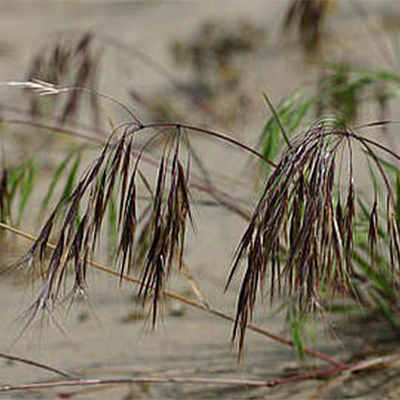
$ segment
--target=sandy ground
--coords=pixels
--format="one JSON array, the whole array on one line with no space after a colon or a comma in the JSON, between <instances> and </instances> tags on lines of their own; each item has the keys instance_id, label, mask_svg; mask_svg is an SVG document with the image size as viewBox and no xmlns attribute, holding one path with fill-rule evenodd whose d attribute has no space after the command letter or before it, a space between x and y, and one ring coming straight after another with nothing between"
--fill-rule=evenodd
<instances>
[{"instance_id":1,"label":"sandy ground","mask_svg":"<svg viewBox=\"0 0 400 400\"><path fill-rule=\"evenodd\" d=\"M68 314L56 313L56 322L33 326L15 343L24 321L23 312L36 292L30 287L26 288L14 279L2 279L0 283L0 351L28 357L66 370L82 373L86 376L132 376L162 373L183 377L188 376L269 379L288 368L295 366L296 357L286 348L259 335L249 333L244 361L239 367L236 363L236 350L230 343L231 323L171 301L165 301L163 317L154 330L144 318L135 297L135 288L126 283L120 286L115 279L93 272L90 276L90 303L75 305ZM280 99L300 84L314 79L311 69L302 63L302 56L296 47L281 40L278 30L285 8L286 1L220 2L206 1L88 2L76 1L0 1L0 81L21 79L32 54L50 38L56 37L63 32L91 31L116 37L141 50L169 70L177 78L181 77L169 58L168 47L173 39L185 37L195 31L201 22L211 18L229 21L240 17L268 28L269 44L256 60L246 61L253 67L246 78L246 85L259 107L254 108L252 117L238 122L238 127L227 126L230 132L252 144L261 130L266 113L262 103L261 90L268 87L274 98ZM225 294L223 288L232 255L245 226L245 221L226 210L216 207L201 207L196 211L197 227L196 237L190 234L186 256L191 270L207 298L217 307L232 315L234 311L238 282ZM140 385L77 393L76 398L111 398L115 399L158 398L307 398L321 383L316 381L290 385L281 389L239 389L196 386L158 385ZM198 142L199 152L205 151L207 163L213 171L229 171L230 180L224 183L224 189L238 194L250 204L255 200L246 194L254 188L242 171L248 160L217 144ZM353 46L351 57L363 61L378 58L379 51L371 44L366 53L365 39L351 8L341 3L331 24L346 35L334 38L336 55L345 54L350 40ZM110 73L110 79L102 78L102 90L115 96L126 96L123 87L128 76L142 92L153 93L166 83L164 78L138 63L123 74ZM0 383L19 383L47 379L49 374L27 366L0 360ZM340 358L356 343L355 339L347 346L322 327L320 349ZM274 332L286 334L282 317L266 318L261 307L255 322ZM7 245L1 256L3 265L19 256L24 244L6 236ZM55 392L43 391L0 395L0 398L52 398L63 390ZM381 15L392 6L387 2L368 2L365 7L374 15ZM170 285L180 293L194 297L185 279L177 279ZM2 89L0 99L5 102L18 97ZM377 390L362 393L372 398L381 392ZM358 335L361 340L366 335L362 328ZM33 223L24 228L33 231ZM362 392L352 388L355 396ZM61 324L63 334L55 324Z\"/></svg>"}]
</instances>

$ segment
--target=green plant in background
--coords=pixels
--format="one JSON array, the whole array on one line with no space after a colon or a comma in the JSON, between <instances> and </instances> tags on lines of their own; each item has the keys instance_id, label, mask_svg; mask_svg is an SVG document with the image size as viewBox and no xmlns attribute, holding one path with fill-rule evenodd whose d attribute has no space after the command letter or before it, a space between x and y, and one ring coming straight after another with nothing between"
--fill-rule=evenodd
<instances>
[{"instance_id":1,"label":"green plant in background","mask_svg":"<svg viewBox=\"0 0 400 400\"><path fill-rule=\"evenodd\" d=\"M304 121L315 101L311 98L306 98L301 91L295 93L285 100L281 104L277 106L277 114L287 133L291 136L298 131L301 125ZM275 159L284 146L285 141L282 135L280 124L278 122L276 117L272 115L265 124L260 137L257 147L263 155L265 157L269 159Z\"/></svg>"},{"instance_id":2,"label":"green plant in background","mask_svg":"<svg viewBox=\"0 0 400 400\"><path fill-rule=\"evenodd\" d=\"M343 118L350 122L355 122L360 110L365 103L375 103L377 106L377 119L381 120L385 120L389 117L388 112L388 101L399 96L399 91L400 77L396 72L373 70L346 63L322 63L322 77L318 83L317 106L317 114L321 115L329 111L335 112Z\"/></svg>"},{"instance_id":3,"label":"green plant in background","mask_svg":"<svg viewBox=\"0 0 400 400\"><path fill-rule=\"evenodd\" d=\"M319 104L319 108L318 112L322 115L326 113L326 109L332 109L337 112L350 122L354 121L356 119L358 110L360 103L360 97L365 86L371 82L367 79L356 80L355 82L349 82L349 68L345 64L337 66L339 67L321 78L319 89L321 102ZM324 102L328 102L328 104L324 104Z\"/></svg>"},{"instance_id":4,"label":"green plant in background","mask_svg":"<svg viewBox=\"0 0 400 400\"><path fill-rule=\"evenodd\" d=\"M319 117L332 114L349 124L355 124L360 110L367 103L375 103L377 111L377 120L384 121L389 120L389 100L399 97L399 90L400 78L398 74L385 71L375 71L342 63L323 63L321 67L322 77L316 84L316 94L306 90L296 91L276 107L277 114L289 136L307 126L312 120L312 113ZM260 135L257 147L266 158L274 159L282 149L285 141L282 135L281 128L275 116L271 115L267 120ZM380 124L381 129L386 130L387 124Z\"/></svg>"},{"instance_id":5,"label":"green plant in background","mask_svg":"<svg viewBox=\"0 0 400 400\"><path fill-rule=\"evenodd\" d=\"M28 160L12 168L3 165L0 178L0 221L19 226L22 220L24 212L34 188L37 170L36 166L32 160Z\"/></svg>"},{"instance_id":6,"label":"green plant in background","mask_svg":"<svg viewBox=\"0 0 400 400\"><path fill-rule=\"evenodd\" d=\"M61 179L64 178L65 182L60 197L61 202L62 202L68 199L72 193L81 162L81 157L80 150L77 151L79 152L73 151L63 160L61 162L55 170L52 180L44 197L41 204L40 213L41 218L44 212L48 209L50 202L53 198L54 192ZM66 177L64 175L67 171L68 173Z\"/></svg>"}]
</instances>

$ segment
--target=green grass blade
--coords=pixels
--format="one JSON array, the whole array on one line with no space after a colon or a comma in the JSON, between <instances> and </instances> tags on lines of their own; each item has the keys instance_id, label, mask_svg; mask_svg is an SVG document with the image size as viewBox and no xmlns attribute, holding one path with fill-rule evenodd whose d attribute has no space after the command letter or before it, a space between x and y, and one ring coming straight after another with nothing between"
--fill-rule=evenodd
<instances>
[{"instance_id":1,"label":"green grass blade","mask_svg":"<svg viewBox=\"0 0 400 400\"><path fill-rule=\"evenodd\" d=\"M62 201L68 198L72 193L76 178L79 168L81 161L81 155L77 154L75 158L75 160L72 166L63 189L61 197L61 201Z\"/></svg>"},{"instance_id":2,"label":"green grass blade","mask_svg":"<svg viewBox=\"0 0 400 400\"><path fill-rule=\"evenodd\" d=\"M32 193L34 186L37 173L37 170L35 166L32 161L26 163L21 179L20 186L20 200L18 212L17 225L20 225L25 208L28 201Z\"/></svg>"},{"instance_id":3,"label":"green grass blade","mask_svg":"<svg viewBox=\"0 0 400 400\"><path fill-rule=\"evenodd\" d=\"M279 114L273 105L267 94L264 92L263 94L264 98L274 117L280 129L280 131L286 143L290 148L291 146L288 133L287 133L285 128L279 115Z\"/></svg>"},{"instance_id":4,"label":"green grass blade","mask_svg":"<svg viewBox=\"0 0 400 400\"><path fill-rule=\"evenodd\" d=\"M303 325L299 313L299 311L294 304L289 305L288 316L289 323L291 335L295 351L299 359L303 360L305 356L304 348L304 344Z\"/></svg>"},{"instance_id":5,"label":"green grass blade","mask_svg":"<svg viewBox=\"0 0 400 400\"><path fill-rule=\"evenodd\" d=\"M68 155L61 163L56 170L50 185L46 193L41 205L41 209L40 214L42 215L43 213L47 208L53 195L55 188L57 185L67 166L71 160L71 155Z\"/></svg>"}]
</instances>

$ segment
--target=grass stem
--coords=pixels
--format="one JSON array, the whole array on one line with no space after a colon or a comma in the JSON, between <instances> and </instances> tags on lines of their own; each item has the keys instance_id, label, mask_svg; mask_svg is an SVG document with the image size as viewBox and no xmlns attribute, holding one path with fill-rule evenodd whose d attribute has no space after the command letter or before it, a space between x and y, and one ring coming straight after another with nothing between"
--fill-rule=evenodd
<instances>
[{"instance_id":1,"label":"grass stem","mask_svg":"<svg viewBox=\"0 0 400 400\"><path fill-rule=\"evenodd\" d=\"M164 290L163 294L167 297L171 298L192 307L231 322L235 322L234 318L220 310L205 305L200 302L193 300L172 291ZM95 269L124 280L141 286L144 283L139 279L126 274L122 274L110 268L105 265L95 261L88 261L89 264ZM261 327L248 323L247 328L252 331L262 335L274 341L294 349L294 343L290 340L270 332ZM311 348L305 347L304 352L310 356L321 360L338 367L343 367L347 364L342 363L327 355ZM0 228L1 228L26 239L30 241L36 241L37 238L23 231L4 223L0 222ZM56 245L50 243L45 244L49 249L54 250Z\"/></svg>"}]
</instances>

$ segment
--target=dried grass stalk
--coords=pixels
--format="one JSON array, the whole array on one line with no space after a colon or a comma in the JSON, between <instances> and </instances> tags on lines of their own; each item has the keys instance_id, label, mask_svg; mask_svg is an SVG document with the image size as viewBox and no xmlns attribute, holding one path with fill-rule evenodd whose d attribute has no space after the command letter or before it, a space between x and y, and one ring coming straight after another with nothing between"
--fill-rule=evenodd
<instances>
[{"instance_id":1,"label":"dried grass stalk","mask_svg":"<svg viewBox=\"0 0 400 400\"><path fill-rule=\"evenodd\" d=\"M246 329L255 307L258 288L263 286L269 274L270 300L274 301L275 295L288 295L293 298L300 313L309 313L321 308L321 297L331 299L335 293L358 297L353 285L356 274L353 256L356 221L355 204L356 200L353 171L353 142L357 143L373 161L385 183L388 194L386 210L392 263L399 263L399 230L394 218L395 214L394 200L387 177L374 151L378 149L400 158L380 144L360 136L338 121L322 120L293 138L267 182L263 193L237 249L228 281L227 287L242 263L246 263L237 305L237 310L233 333L233 340L239 335L239 351L243 349ZM349 159L345 201L341 200L343 188L338 185L341 170L338 166L338 154L346 148ZM370 252L374 254L378 239L377 227L378 205L375 201L370 217L369 240Z\"/></svg>"},{"instance_id":2,"label":"dried grass stalk","mask_svg":"<svg viewBox=\"0 0 400 400\"><path fill-rule=\"evenodd\" d=\"M44 279L44 283L37 301L32 305L33 315L51 310L58 299L70 265L74 274L73 293L86 293L87 266L97 246L104 223L106 211L109 206L113 193L118 193L118 230L119 234L116 258L116 263L121 275L135 267L143 272L143 283L139 293L146 299L153 290L153 323L156 322L157 308L165 283L175 262L180 269L182 262L187 218L191 219L189 189L188 184L189 168L184 168L180 160L180 143L183 135L179 129L167 144L159 165L156 186L151 206L147 208L140 219L137 215L137 178L144 180L150 186L140 169L140 162L145 146L138 152L134 152L134 139L140 128L133 124L126 128L123 134L112 142L112 136L100 155L87 170L78 183L69 198L59 203L45 223L36 240L20 264L27 264L32 268L39 264ZM46 249L51 236L55 236L55 248L48 261ZM142 240L145 231L147 240Z\"/></svg>"}]
</instances>

